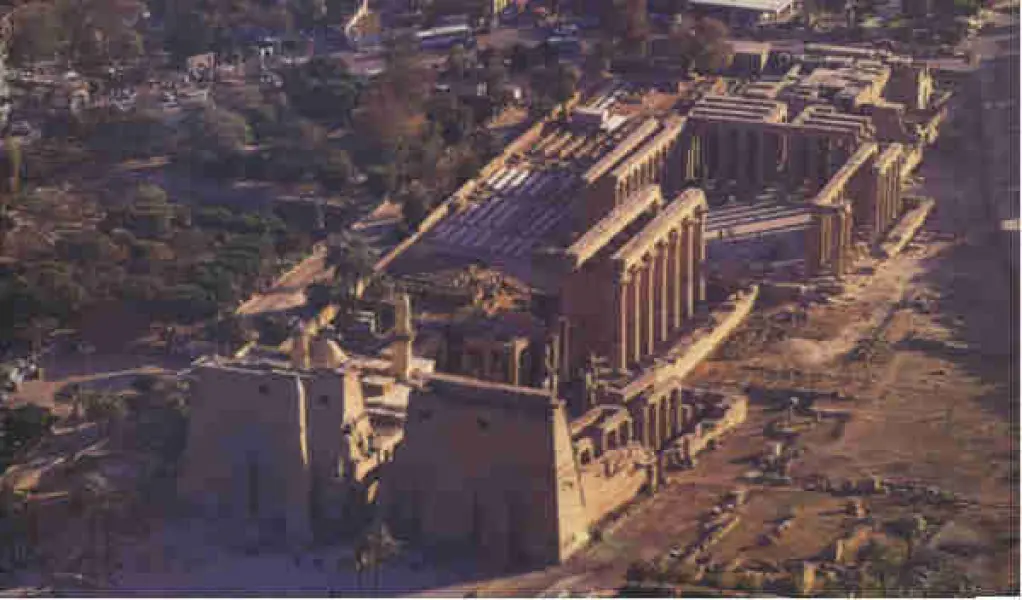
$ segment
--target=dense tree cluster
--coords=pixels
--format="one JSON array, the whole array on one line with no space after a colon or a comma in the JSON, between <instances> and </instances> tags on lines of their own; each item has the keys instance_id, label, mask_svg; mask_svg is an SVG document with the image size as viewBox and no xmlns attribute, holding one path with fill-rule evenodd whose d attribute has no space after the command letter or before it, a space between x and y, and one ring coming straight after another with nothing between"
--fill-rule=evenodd
<instances>
[{"instance_id":1,"label":"dense tree cluster","mask_svg":"<svg viewBox=\"0 0 1022 600\"><path fill-rule=\"evenodd\" d=\"M310 242L305 233L289 231L276 216L255 212L238 212L227 207L213 206L191 207L170 202L161 188L142 186L123 204L109 207L94 231L60 235L51 251L22 260L0 276L0 336L24 335L27 325L47 319L56 326L73 326L86 309L103 301L127 301L155 318L186 322L210 318L221 308L231 307L276 273L278 257L306 251Z\"/></svg>"},{"instance_id":2,"label":"dense tree cluster","mask_svg":"<svg viewBox=\"0 0 1022 600\"><path fill-rule=\"evenodd\" d=\"M507 76L501 55L493 53L470 57L464 48L456 47L451 51L447 67L439 76L449 89L438 92L436 74L420 65L417 46L409 37L399 37L388 44L386 52L387 67L363 92L353 118L356 137L355 162L367 172L371 191L378 195L391 195L404 206L407 225L414 227L437 202L480 168L496 149L492 136L484 126L485 120L507 103L506 86Z\"/></svg>"},{"instance_id":3,"label":"dense tree cluster","mask_svg":"<svg viewBox=\"0 0 1022 600\"><path fill-rule=\"evenodd\" d=\"M3 473L18 453L50 431L56 419L49 410L38 406L30 404L16 408L0 407L0 475ZM0 514L0 522L4 515Z\"/></svg>"},{"instance_id":4,"label":"dense tree cluster","mask_svg":"<svg viewBox=\"0 0 1022 600\"><path fill-rule=\"evenodd\" d=\"M97 72L110 64L134 60L143 54L143 38L136 24L144 11L144 4L135 0L58 0L54 1L36 0L19 6L12 15L12 38L10 42L10 58L16 63L29 63L34 61L61 59L87 73Z\"/></svg>"},{"instance_id":5,"label":"dense tree cluster","mask_svg":"<svg viewBox=\"0 0 1022 600\"><path fill-rule=\"evenodd\" d=\"M728 41L728 29L723 23L715 19L707 17L685 23L672 29L669 39L669 45L674 56L681 60L684 66L702 73L708 73L718 71L727 67L733 56L733 49Z\"/></svg>"}]
</instances>

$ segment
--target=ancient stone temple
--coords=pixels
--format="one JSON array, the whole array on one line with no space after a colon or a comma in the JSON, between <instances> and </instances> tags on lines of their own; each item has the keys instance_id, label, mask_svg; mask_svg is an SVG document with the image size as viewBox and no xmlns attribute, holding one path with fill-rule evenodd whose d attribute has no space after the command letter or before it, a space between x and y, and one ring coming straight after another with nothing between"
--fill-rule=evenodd
<instances>
[{"instance_id":1,"label":"ancient stone temple","mask_svg":"<svg viewBox=\"0 0 1022 600\"><path fill-rule=\"evenodd\" d=\"M235 359L205 358L193 370L195 405L181 489L210 512L273 526L299 540L372 514L415 543L454 548L502 566L542 565L565 559L585 542L591 530L643 491L655 491L666 469L694 464L701 452L745 419L747 400L736 390L694 390L685 380L752 312L762 287L781 275L800 283L850 272L859 253L895 229L907 208L901 185L931 139L912 119L939 120L926 76L909 67L865 64L853 56L826 54L805 61L810 71L722 92L725 86L693 84L690 95L661 110L624 110L615 90L599 90L568 117L539 121L431 214L414 234L376 265L395 285L374 301L394 314L394 326L355 337L297 332L286 353L262 352Z\"/></svg>"}]
</instances>

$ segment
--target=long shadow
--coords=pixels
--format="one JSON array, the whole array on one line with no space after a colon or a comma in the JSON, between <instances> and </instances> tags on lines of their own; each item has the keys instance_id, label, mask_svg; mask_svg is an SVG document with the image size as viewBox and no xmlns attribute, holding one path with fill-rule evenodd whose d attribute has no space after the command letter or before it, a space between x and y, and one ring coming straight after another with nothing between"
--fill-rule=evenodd
<instances>
[{"instance_id":1,"label":"long shadow","mask_svg":"<svg viewBox=\"0 0 1022 600\"><path fill-rule=\"evenodd\" d=\"M1005 268L1001 248L994 244L982 246L962 243L952 246L923 263L924 270L912 283L929 287L937 292L936 307L930 316L950 332L949 341L939 341L915 338L903 341L903 346L953 363L993 388L979 400L980 406L1000 418L1007 418L1017 424L1019 411L1019 345L1018 330L1019 282L1018 273L1011 268Z\"/></svg>"}]
</instances>

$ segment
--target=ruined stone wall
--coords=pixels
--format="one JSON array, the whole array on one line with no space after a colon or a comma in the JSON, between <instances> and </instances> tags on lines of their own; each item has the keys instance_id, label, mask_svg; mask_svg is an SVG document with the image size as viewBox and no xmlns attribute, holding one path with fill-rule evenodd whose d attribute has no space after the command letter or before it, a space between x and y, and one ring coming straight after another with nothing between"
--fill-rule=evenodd
<instances>
[{"instance_id":1,"label":"ruined stone wall","mask_svg":"<svg viewBox=\"0 0 1022 600\"><path fill-rule=\"evenodd\" d=\"M598 523L608 515L634 499L650 483L651 467L653 456L649 450L644 448L638 443L632 443L625 447L606 452L581 469L581 481L586 503L587 514L591 523Z\"/></svg>"},{"instance_id":2,"label":"ruined stone wall","mask_svg":"<svg viewBox=\"0 0 1022 600\"><path fill-rule=\"evenodd\" d=\"M381 498L393 527L424 542L457 546L462 551L468 550L499 566L553 564L565 558L585 537L587 522L574 454L571 447L564 403L551 399L546 391L484 382L446 374L434 374L410 395L404 444L399 448L382 481Z\"/></svg>"}]
</instances>

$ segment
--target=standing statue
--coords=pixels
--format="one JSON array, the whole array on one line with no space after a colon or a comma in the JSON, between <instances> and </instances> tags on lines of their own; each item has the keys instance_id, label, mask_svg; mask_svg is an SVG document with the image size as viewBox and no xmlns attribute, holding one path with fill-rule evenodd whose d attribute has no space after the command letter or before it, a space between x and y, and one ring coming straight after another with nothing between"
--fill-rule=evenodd
<instances>
[{"instance_id":1,"label":"standing statue","mask_svg":"<svg viewBox=\"0 0 1022 600\"><path fill-rule=\"evenodd\" d=\"M584 396L587 409L593 407L597 402L602 373L601 364L601 359L594 354L590 353L587 357L583 370Z\"/></svg>"},{"instance_id":2,"label":"standing statue","mask_svg":"<svg viewBox=\"0 0 1022 600\"><path fill-rule=\"evenodd\" d=\"M558 378L558 354L557 350L558 342L558 336L552 335L547 338L545 348L544 358L545 376L545 387L555 395L557 392L559 383Z\"/></svg>"}]
</instances>

